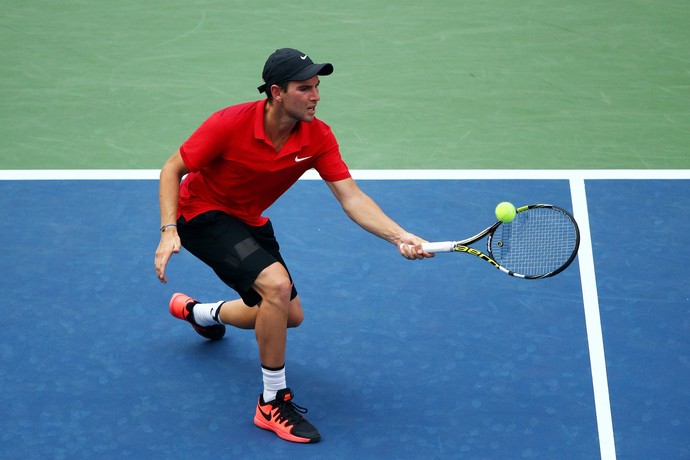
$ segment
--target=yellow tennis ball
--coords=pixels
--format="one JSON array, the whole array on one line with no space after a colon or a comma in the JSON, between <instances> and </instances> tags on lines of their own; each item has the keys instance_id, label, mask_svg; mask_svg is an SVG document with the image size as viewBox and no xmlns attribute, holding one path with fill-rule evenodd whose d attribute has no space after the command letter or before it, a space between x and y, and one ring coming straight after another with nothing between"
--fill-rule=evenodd
<instances>
[{"instance_id":1,"label":"yellow tennis ball","mask_svg":"<svg viewBox=\"0 0 690 460\"><path fill-rule=\"evenodd\" d=\"M497 219L502 222L507 223L513 221L516 215L516 209L512 203L508 202L501 202L496 206L495 212Z\"/></svg>"}]
</instances>

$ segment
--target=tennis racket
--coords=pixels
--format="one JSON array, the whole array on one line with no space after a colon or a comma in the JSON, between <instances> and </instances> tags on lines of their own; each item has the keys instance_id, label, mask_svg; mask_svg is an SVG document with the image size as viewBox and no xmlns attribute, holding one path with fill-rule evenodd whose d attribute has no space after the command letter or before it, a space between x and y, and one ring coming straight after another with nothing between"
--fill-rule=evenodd
<instances>
[{"instance_id":1,"label":"tennis racket","mask_svg":"<svg viewBox=\"0 0 690 460\"><path fill-rule=\"evenodd\" d=\"M445 252L459 252L473 255L489 263L508 275L525 279L539 279L553 276L563 271L572 263L578 251L580 238L578 226L573 216L567 211L557 206L546 204L535 204L518 208L514 220L508 223L498 221L478 234L467 239L459 241L431 242L423 244L423 250L430 253ZM487 236L487 250L484 252L468 246Z\"/></svg>"}]
</instances>

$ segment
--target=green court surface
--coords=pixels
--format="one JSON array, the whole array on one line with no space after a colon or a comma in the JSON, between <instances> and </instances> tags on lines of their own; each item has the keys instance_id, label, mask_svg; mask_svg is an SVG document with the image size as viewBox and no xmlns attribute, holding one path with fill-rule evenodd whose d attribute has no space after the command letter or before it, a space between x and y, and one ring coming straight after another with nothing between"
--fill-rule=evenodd
<instances>
[{"instance_id":1,"label":"green court surface","mask_svg":"<svg viewBox=\"0 0 690 460\"><path fill-rule=\"evenodd\" d=\"M222 107L260 97L256 90L265 58L276 48L288 46L308 52L316 62L333 62L336 73L323 78L318 116L333 126L348 164L355 169L449 168L551 169L684 169L690 167L690 3L685 0L653 1L585 1L545 0L472 2L447 0L374 2L369 0L284 2L236 0L164 1L7 0L0 18L0 87L2 91L0 169L156 169L209 114Z\"/></svg>"}]
</instances>

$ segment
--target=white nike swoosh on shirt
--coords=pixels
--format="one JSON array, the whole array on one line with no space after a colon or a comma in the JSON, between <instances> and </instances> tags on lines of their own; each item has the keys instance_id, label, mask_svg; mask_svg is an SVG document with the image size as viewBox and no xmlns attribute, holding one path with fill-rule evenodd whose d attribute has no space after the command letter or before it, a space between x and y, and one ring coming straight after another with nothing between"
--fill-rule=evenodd
<instances>
[{"instance_id":1,"label":"white nike swoosh on shirt","mask_svg":"<svg viewBox=\"0 0 690 460\"><path fill-rule=\"evenodd\" d=\"M301 158L297 155L295 158L295 162L299 162L304 161L312 157L312 156L305 157Z\"/></svg>"}]
</instances>

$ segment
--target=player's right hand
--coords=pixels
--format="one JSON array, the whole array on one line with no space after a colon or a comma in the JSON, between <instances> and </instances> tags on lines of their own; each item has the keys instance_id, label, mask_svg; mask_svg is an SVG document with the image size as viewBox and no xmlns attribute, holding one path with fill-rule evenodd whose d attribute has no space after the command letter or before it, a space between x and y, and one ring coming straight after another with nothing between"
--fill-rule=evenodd
<instances>
[{"instance_id":1,"label":"player's right hand","mask_svg":"<svg viewBox=\"0 0 690 460\"><path fill-rule=\"evenodd\" d=\"M167 283L167 280L165 276L165 268L172 254L180 252L181 242L175 227L171 227L161 234L161 239L155 254L154 265L159 281L163 283Z\"/></svg>"}]
</instances>

